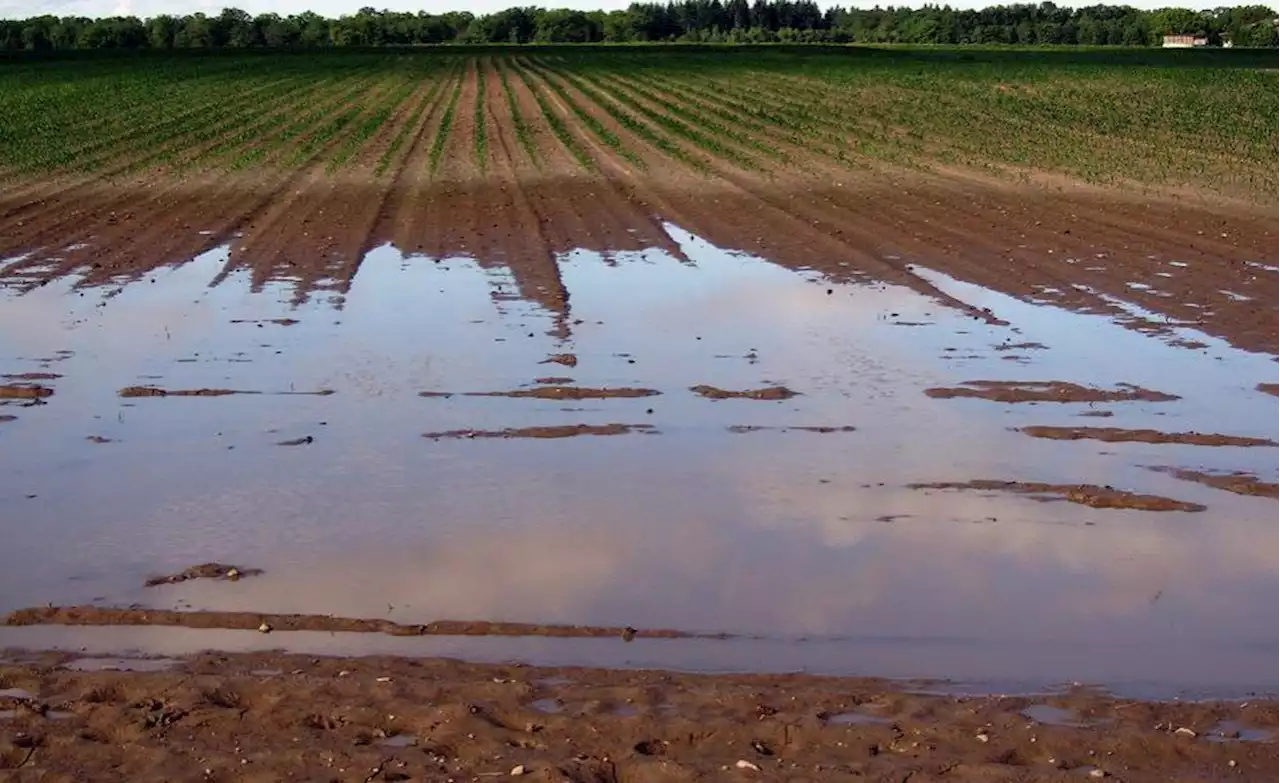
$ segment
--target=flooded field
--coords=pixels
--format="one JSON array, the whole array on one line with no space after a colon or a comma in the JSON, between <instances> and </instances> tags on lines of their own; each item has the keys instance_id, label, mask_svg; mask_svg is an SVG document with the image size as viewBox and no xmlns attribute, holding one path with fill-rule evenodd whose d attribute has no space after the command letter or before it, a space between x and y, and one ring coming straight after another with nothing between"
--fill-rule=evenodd
<instances>
[{"instance_id":1,"label":"flooded field","mask_svg":"<svg viewBox=\"0 0 1280 783\"><path fill-rule=\"evenodd\" d=\"M1250 351L1116 297L1109 312L992 290L900 256L903 283L826 273L713 243L675 223L658 220L663 242L637 250L561 252L535 283L516 259L404 254L390 243L366 252L346 286L304 294L286 275L264 281L236 263L237 238L184 262L89 286L75 273L32 287L17 280L0 304L4 397L0 609L83 607L11 616L0 645L189 653L208 646L346 653L452 654L479 659L724 671L794 671L954 679L1022 689L1079 681L1152 695L1274 692L1277 438L1274 353ZM199 563L235 564L189 579L156 579ZM1276 291L1275 271L1259 267L1241 282Z\"/></svg>"}]
</instances>

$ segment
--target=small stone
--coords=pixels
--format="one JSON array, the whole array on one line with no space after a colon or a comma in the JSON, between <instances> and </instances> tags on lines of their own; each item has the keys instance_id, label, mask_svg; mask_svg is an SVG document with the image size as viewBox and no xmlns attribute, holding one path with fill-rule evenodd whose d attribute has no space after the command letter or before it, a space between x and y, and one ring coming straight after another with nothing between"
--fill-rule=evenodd
<instances>
[{"instance_id":1,"label":"small stone","mask_svg":"<svg viewBox=\"0 0 1280 783\"><path fill-rule=\"evenodd\" d=\"M1198 734L1193 730L1189 728L1185 727L1180 727L1173 732L1177 735L1180 735L1194 737Z\"/></svg>"},{"instance_id":2,"label":"small stone","mask_svg":"<svg viewBox=\"0 0 1280 783\"><path fill-rule=\"evenodd\" d=\"M1102 778L1106 777L1108 773L1103 770L1098 768L1095 768L1089 771L1089 776L1093 778Z\"/></svg>"},{"instance_id":3,"label":"small stone","mask_svg":"<svg viewBox=\"0 0 1280 783\"><path fill-rule=\"evenodd\" d=\"M743 770L756 771L760 771L760 767L750 761L744 760L738 760L735 765L736 768Z\"/></svg>"},{"instance_id":4,"label":"small stone","mask_svg":"<svg viewBox=\"0 0 1280 783\"><path fill-rule=\"evenodd\" d=\"M262 622L258 628L258 631L262 633L270 633L273 629L271 625L266 622Z\"/></svg>"},{"instance_id":5,"label":"small stone","mask_svg":"<svg viewBox=\"0 0 1280 783\"><path fill-rule=\"evenodd\" d=\"M1234 760L1229 760L1228 762L1228 766L1232 768L1233 768L1237 766L1237 762Z\"/></svg>"},{"instance_id":6,"label":"small stone","mask_svg":"<svg viewBox=\"0 0 1280 783\"><path fill-rule=\"evenodd\" d=\"M392 680L392 678L388 676L376 677L376 682L381 683L390 683Z\"/></svg>"},{"instance_id":7,"label":"small stone","mask_svg":"<svg viewBox=\"0 0 1280 783\"><path fill-rule=\"evenodd\" d=\"M630 627L626 627L621 634L623 641L629 642L635 639L637 633L637 629Z\"/></svg>"},{"instance_id":8,"label":"small stone","mask_svg":"<svg viewBox=\"0 0 1280 783\"><path fill-rule=\"evenodd\" d=\"M241 572L237 568L233 567L226 572L226 578L232 580L236 580L241 576Z\"/></svg>"},{"instance_id":9,"label":"small stone","mask_svg":"<svg viewBox=\"0 0 1280 783\"><path fill-rule=\"evenodd\" d=\"M975 737L979 742L986 743L990 741L990 736L985 733L979 733Z\"/></svg>"},{"instance_id":10,"label":"small stone","mask_svg":"<svg viewBox=\"0 0 1280 783\"><path fill-rule=\"evenodd\" d=\"M527 771L524 765L517 765L511 769L510 774L512 776L520 776L525 775Z\"/></svg>"}]
</instances>

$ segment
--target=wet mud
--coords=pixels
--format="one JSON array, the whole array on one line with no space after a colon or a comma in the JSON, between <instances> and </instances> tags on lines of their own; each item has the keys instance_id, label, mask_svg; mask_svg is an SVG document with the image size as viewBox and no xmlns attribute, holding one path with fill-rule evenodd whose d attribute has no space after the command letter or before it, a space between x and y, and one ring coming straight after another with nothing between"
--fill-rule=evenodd
<instances>
[{"instance_id":1,"label":"wet mud","mask_svg":"<svg viewBox=\"0 0 1280 783\"><path fill-rule=\"evenodd\" d=\"M1178 400L1178 396L1127 384L1117 384L1114 390L1089 387L1074 383L1059 381L1010 381L979 380L969 381L958 387L937 387L924 390L928 396L939 399L966 398L987 400L1008 403L1041 402L1074 403L1095 403L1136 401L1153 402L1164 402Z\"/></svg>"},{"instance_id":2,"label":"wet mud","mask_svg":"<svg viewBox=\"0 0 1280 783\"><path fill-rule=\"evenodd\" d=\"M751 399L756 400L779 401L789 399L800 394L784 386L769 386L756 389L736 390L727 390L704 384L700 384L690 387L690 391L702 397L715 400L732 399Z\"/></svg>"},{"instance_id":3,"label":"wet mud","mask_svg":"<svg viewBox=\"0 0 1280 783\"><path fill-rule=\"evenodd\" d=\"M1195 482L1218 489L1240 495L1276 498L1278 494L1277 483L1264 481L1254 475L1242 472L1214 473L1189 469L1164 466L1155 466L1152 470L1168 474L1182 480Z\"/></svg>"},{"instance_id":4,"label":"wet mud","mask_svg":"<svg viewBox=\"0 0 1280 783\"><path fill-rule=\"evenodd\" d=\"M658 432L653 425L611 423L599 425L581 424L524 427L495 430L481 430L467 429L430 433L425 433L424 437L435 440L442 439L508 439L515 438L554 439L585 436L606 436L642 433L650 434Z\"/></svg>"},{"instance_id":5,"label":"wet mud","mask_svg":"<svg viewBox=\"0 0 1280 783\"><path fill-rule=\"evenodd\" d=\"M786 432L807 432L823 434L855 432L857 428L851 425L835 426L808 426L804 425L792 426L741 425L729 425L725 430L737 434L767 431Z\"/></svg>"},{"instance_id":6,"label":"wet mud","mask_svg":"<svg viewBox=\"0 0 1280 783\"><path fill-rule=\"evenodd\" d=\"M1278 445L1275 441L1263 438L1192 432L1163 432L1147 429L1129 429L1109 427L1069 427L1035 425L1020 428L1022 433L1038 438L1060 440L1094 440L1111 443L1131 442L1183 444L1201 446L1262 447L1273 447Z\"/></svg>"},{"instance_id":7,"label":"wet mud","mask_svg":"<svg viewBox=\"0 0 1280 783\"><path fill-rule=\"evenodd\" d=\"M0 400L37 400L53 395L54 390L41 385L24 383L0 385Z\"/></svg>"},{"instance_id":8,"label":"wet mud","mask_svg":"<svg viewBox=\"0 0 1280 783\"><path fill-rule=\"evenodd\" d=\"M236 395L302 395L327 396L333 394L332 390L323 389L316 391L274 391L268 392L253 390L241 390L217 388L179 389L168 389L151 386L133 386L119 389L118 397L127 398L158 397L218 397Z\"/></svg>"},{"instance_id":9,"label":"wet mud","mask_svg":"<svg viewBox=\"0 0 1280 783\"><path fill-rule=\"evenodd\" d=\"M1199 512L1207 510L1205 505L1155 495L1135 493L1108 486L1055 484L1040 482L986 480L972 480L965 482L912 483L908 485L910 489L927 490L972 490L1008 492L1028 495L1045 502L1064 501L1100 509L1127 509L1158 512L1163 511Z\"/></svg>"},{"instance_id":10,"label":"wet mud","mask_svg":"<svg viewBox=\"0 0 1280 783\"><path fill-rule=\"evenodd\" d=\"M723 633L703 634L667 629L638 629L627 627L541 624L489 621L444 620L409 624L375 618L352 618L324 615L116 608L89 606L60 607L48 606L15 610L4 617L3 624L12 627L36 625L111 626L162 626L207 629L274 631L314 631L386 634L392 636L526 636L568 638L598 638L617 637L626 641L637 638L671 639L680 638L726 639L731 636Z\"/></svg>"},{"instance_id":11,"label":"wet mud","mask_svg":"<svg viewBox=\"0 0 1280 783\"><path fill-rule=\"evenodd\" d=\"M219 563L206 563L192 566L172 574L152 577L145 581L144 586L149 587L164 585L175 584L195 579L211 579L231 581L236 581L242 578L258 576L264 573L262 569L247 568Z\"/></svg>"},{"instance_id":12,"label":"wet mud","mask_svg":"<svg viewBox=\"0 0 1280 783\"><path fill-rule=\"evenodd\" d=\"M89 771L142 783L187 779L299 778L380 781L527 777L563 781L756 779L779 775L813 780L933 778L1065 781L1100 778L1152 783L1176 779L1268 779L1276 764L1276 744L1248 739L1273 733L1277 717L1273 700L1135 702L1080 688L1046 696L958 696L915 693L909 685L881 680L800 675L720 675L468 664L446 659L361 658L355 660L266 653L197 655L137 671L92 670L94 659L67 653L17 654L0 664L0 681L24 694L0 703L13 708L0 715L0 765L14 778L79 778ZM1033 720L1047 706L1093 724Z\"/></svg>"}]
</instances>

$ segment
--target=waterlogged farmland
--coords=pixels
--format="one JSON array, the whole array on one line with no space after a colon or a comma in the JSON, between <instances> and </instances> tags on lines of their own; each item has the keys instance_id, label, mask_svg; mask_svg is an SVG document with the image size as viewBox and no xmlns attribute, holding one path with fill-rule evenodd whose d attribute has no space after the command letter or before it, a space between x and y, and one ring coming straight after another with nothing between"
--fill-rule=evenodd
<instances>
[{"instance_id":1,"label":"waterlogged farmland","mask_svg":"<svg viewBox=\"0 0 1280 783\"><path fill-rule=\"evenodd\" d=\"M1143 695L1233 695L1275 689L1277 276L1275 66L1264 53L532 46L528 47L17 59L0 64L0 447L13 458L0 475L0 645L189 650L224 645L338 652L412 652L560 663L944 677L1028 689L1079 679Z\"/></svg>"}]
</instances>

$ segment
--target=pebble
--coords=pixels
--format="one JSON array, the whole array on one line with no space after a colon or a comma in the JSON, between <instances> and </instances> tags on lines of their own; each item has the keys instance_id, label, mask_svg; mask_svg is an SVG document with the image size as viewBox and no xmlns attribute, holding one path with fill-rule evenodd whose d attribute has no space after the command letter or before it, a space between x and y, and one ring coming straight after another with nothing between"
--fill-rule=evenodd
<instances>
[{"instance_id":1,"label":"pebble","mask_svg":"<svg viewBox=\"0 0 1280 783\"><path fill-rule=\"evenodd\" d=\"M1229 760L1228 762L1228 766L1232 768L1233 768L1237 766L1237 762L1234 760Z\"/></svg>"},{"instance_id":2,"label":"pebble","mask_svg":"<svg viewBox=\"0 0 1280 783\"><path fill-rule=\"evenodd\" d=\"M264 633L269 633L273 630L271 625L266 622L262 622L258 628L259 632Z\"/></svg>"},{"instance_id":3,"label":"pebble","mask_svg":"<svg viewBox=\"0 0 1280 783\"><path fill-rule=\"evenodd\" d=\"M990 736L985 733L980 733L976 735L976 738L979 742L986 743L990 741Z\"/></svg>"},{"instance_id":4,"label":"pebble","mask_svg":"<svg viewBox=\"0 0 1280 783\"><path fill-rule=\"evenodd\" d=\"M527 770L524 765L517 765L511 769L510 774L512 776L521 776L525 774Z\"/></svg>"},{"instance_id":5,"label":"pebble","mask_svg":"<svg viewBox=\"0 0 1280 783\"><path fill-rule=\"evenodd\" d=\"M1093 768L1089 773L1090 777L1095 778L1102 778L1106 777L1108 773L1103 770L1098 768Z\"/></svg>"},{"instance_id":6,"label":"pebble","mask_svg":"<svg viewBox=\"0 0 1280 783\"><path fill-rule=\"evenodd\" d=\"M740 759L735 764L736 768L744 770L756 771L760 771L760 767L749 761Z\"/></svg>"},{"instance_id":7,"label":"pebble","mask_svg":"<svg viewBox=\"0 0 1280 783\"><path fill-rule=\"evenodd\" d=\"M1195 731L1189 728L1185 727L1180 727L1173 732L1177 735L1180 735L1193 737L1197 736Z\"/></svg>"}]
</instances>

